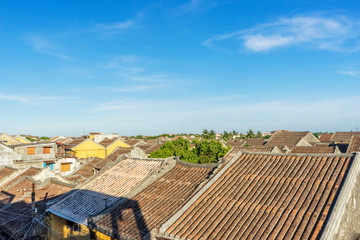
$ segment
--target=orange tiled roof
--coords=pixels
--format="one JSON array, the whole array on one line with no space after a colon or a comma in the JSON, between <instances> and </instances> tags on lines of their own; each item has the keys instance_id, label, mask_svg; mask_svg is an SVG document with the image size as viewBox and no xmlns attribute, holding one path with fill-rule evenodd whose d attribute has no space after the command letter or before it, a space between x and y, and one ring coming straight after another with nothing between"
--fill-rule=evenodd
<instances>
[{"instance_id":1,"label":"orange tiled roof","mask_svg":"<svg viewBox=\"0 0 360 240\"><path fill-rule=\"evenodd\" d=\"M117 140L119 139L117 138L106 138L99 143L99 144L105 147L109 146L110 145Z\"/></svg>"},{"instance_id":2,"label":"orange tiled roof","mask_svg":"<svg viewBox=\"0 0 360 240\"><path fill-rule=\"evenodd\" d=\"M291 151L291 153L334 153L335 151L335 146L325 146L317 145L312 147L300 146L295 146Z\"/></svg>"},{"instance_id":3,"label":"orange tiled roof","mask_svg":"<svg viewBox=\"0 0 360 240\"><path fill-rule=\"evenodd\" d=\"M144 160L136 159L125 159L120 162L96 178L79 189L76 189L73 193L52 206L50 209L51 213L57 214L69 220L80 223L85 224L90 216L98 213L115 202L120 197L128 192L150 173L155 167L161 166L163 160L148 159Z\"/></svg>"},{"instance_id":4,"label":"orange tiled roof","mask_svg":"<svg viewBox=\"0 0 360 240\"><path fill-rule=\"evenodd\" d=\"M307 239L319 237L320 232L325 223L345 175L354 157L346 155L309 156L261 154L250 154L244 153L195 201L172 225L165 230L166 236L173 236L184 239Z\"/></svg>"},{"instance_id":5,"label":"orange tiled roof","mask_svg":"<svg viewBox=\"0 0 360 240\"><path fill-rule=\"evenodd\" d=\"M327 142L331 141L331 137L334 135L330 133L323 133L325 134L321 134L319 138L320 141L323 142Z\"/></svg>"},{"instance_id":6,"label":"orange tiled roof","mask_svg":"<svg viewBox=\"0 0 360 240\"><path fill-rule=\"evenodd\" d=\"M116 207L111 211L98 218L95 222L96 228L104 229L113 237L119 239L125 238L128 239L141 239L151 230L158 227L167 220L181 208L195 191L197 186L206 179L206 178L216 165L206 168L199 165L188 165L177 164L176 166L145 189L139 193L126 203Z\"/></svg>"},{"instance_id":7,"label":"orange tiled roof","mask_svg":"<svg viewBox=\"0 0 360 240\"><path fill-rule=\"evenodd\" d=\"M352 136L360 136L360 132L335 132L331 138L331 141L350 141Z\"/></svg>"},{"instance_id":8,"label":"orange tiled roof","mask_svg":"<svg viewBox=\"0 0 360 240\"><path fill-rule=\"evenodd\" d=\"M309 132L307 131L303 132L276 132L268 141L265 145L270 146L277 146L281 148L282 147L286 145L286 146L291 147L293 146L300 141L301 138L306 136Z\"/></svg>"},{"instance_id":9,"label":"orange tiled roof","mask_svg":"<svg viewBox=\"0 0 360 240\"><path fill-rule=\"evenodd\" d=\"M42 170L40 169L31 167L25 171L14 178L10 181L5 184L3 188L5 189L18 180L23 177L28 176L33 176L40 172Z\"/></svg>"},{"instance_id":10,"label":"orange tiled roof","mask_svg":"<svg viewBox=\"0 0 360 240\"><path fill-rule=\"evenodd\" d=\"M360 137L358 136L352 136L352 137L349 144L347 151L348 153L355 152L360 152Z\"/></svg>"},{"instance_id":11,"label":"orange tiled roof","mask_svg":"<svg viewBox=\"0 0 360 240\"><path fill-rule=\"evenodd\" d=\"M6 177L12 174L17 170L12 168L7 167L3 167L5 168L0 169L0 181Z\"/></svg>"}]
</instances>

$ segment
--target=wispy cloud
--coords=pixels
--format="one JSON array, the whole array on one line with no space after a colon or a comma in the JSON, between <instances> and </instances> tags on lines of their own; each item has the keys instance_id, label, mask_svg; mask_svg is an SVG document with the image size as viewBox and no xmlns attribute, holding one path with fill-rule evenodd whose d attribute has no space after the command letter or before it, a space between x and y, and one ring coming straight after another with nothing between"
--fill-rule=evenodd
<instances>
[{"instance_id":1,"label":"wispy cloud","mask_svg":"<svg viewBox=\"0 0 360 240\"><path fill-rule=\"evenodd\" d=\"M238 48L256 52L262 52L271 50L282 47L296 46L335 51L343 51L352 52L360 50L360 25L358 20L352 19L342 16L338 16L326 17L318 15L308 15L306 16L296 16L288 18L284 17L272 22L257 25L252 28L239 30L228 34L215 36L204 41L203 45L215 50L224 49L224 45L229 43L229 41L235 42Z\"/></svg>"},{"instance_id":2,"label":"wispy cloud","mask_svg":"<svg viewBox=\"0 0 360 240\"><path fill-rule=\"evenodd\" d=\"M132 20L125 20L127 21L113 23L105 24L98 24L97 23L96 28L104 30L124 30L134 28L136 27L136 23Z\"/></svg>"},{"instance_id":3,"label":"wispy cloud","mask_svg":"<svg viewBox=\"0 0 360 240\"><path fill-rule=\"evenodd\" d=\"M25 104L30 104L32 101L27 97L16 95L8 95L0 94L0 99L2 100L6 100L13 101Z\"/></svg>"},{"instance_id":4,"label":"wispy cloud","mask_svg":"<svg viewBox=\"0 0 360 240\"><path fill-rule=\"evenodd\" d=\"M190 0L190 1L176 8L178 14L191 12L198 11L203 11L212 8L216 7L220 4L218 1L212 0Z\"/></svg>"},{"instance_id":5,"label":"wispy cloud","mask_svg":"<svg viewBox=\"0 0 360 240\"><path fill-rule=\"evenodd\" d=\"M0 100L11 101L17 102L22 104L35 105L43 105L45 100L46 101L57 100L62 100L66 99L65 97L49 96L33 96L15 95L0 94Z\"/></svg>"},{"instance_id":6,"label":"wispy cloud","mask_svg":"<svg viewBox=\"0 0 360 240\"><path fill-rule=\"evenodd\" d=\"M226 96L228 97L208 98L156 99L144 99L140 100L134 99L115 100L94 105L89 111L97 114L102 111L116 119L121 117L124 124L135 129L140 126L147 126L157 130L180 131L200 131L204 128L219 128L232 129L267 128L263 130L282 128L287 128L297 130L311 129L322 130L352 128L357 126L360 116L360 97L354 97L331 99L306 100L292 101L287 100L255 102L250 100L243 96ZM309 116L317 116L317 120L313 121ZM264 123L264 116L270 116ZM341 119L347 119L346 124Z\"/></svg>"},{"instance_id":7,"label":"wispy cloud","mask_svg":"<svg viewBox=\"0 0 360 240\"><path fill-rule=\"evenodd\" d=\"M47 55L55 57L62 59L70 59L70 57L62 53L60 49L56 45L55 43L48 38L38 35L30 35L25 37L26 42L31 46L33 50L41 54Z\"/></svg>"},{"instance_id":8,"label":"wispy cloud","mask_svg":"<svg viewBox=\"0 0 360 240\"><path fill-rule=\"evenodd\" d=\"M338 74L346 75L351 77L360 78L360 72L356 70L347 70L343 71L337 71Z\"/></svg>"},{"instance_id":9,"label":"wispy cloud","mask_svg":"<svg viewBox=\"0 0 360 240\"><path fill-rule=\"evenodd\" d=\"M122 55L120 56L116 56L101 64L99 64L98 68L106 70L107 74L111 74L115 82L118 82L118 86L113 86L110 90L117 92L144 92L155 91L161 89L171 88L178 89L183 85L189 84L191 82L189 79L177 75L162 71L154 70L154 66L155 65L160 63L154 60L134 55ZM157 70L158 66L155 66Z\"/></svg>"}]
</instances>

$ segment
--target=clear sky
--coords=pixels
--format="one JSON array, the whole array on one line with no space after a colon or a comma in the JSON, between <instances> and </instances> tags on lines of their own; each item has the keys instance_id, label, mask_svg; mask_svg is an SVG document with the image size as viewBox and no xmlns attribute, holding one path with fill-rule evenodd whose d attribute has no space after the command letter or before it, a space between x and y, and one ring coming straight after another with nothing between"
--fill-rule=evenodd
<instances>
[{"instance_id":1,"label":"clear sky","mask_svg":"<svg viewBox=\"0 0 360 240\"><path fill-rule=\"evenodd\" d=\"M199 0L185 1L49 1L15 1L5 0L0 2L0 131L11 134L58 135L76 136L91 131L116 132L122 135L201 132L205 128L221 132L234 129L243 132L250 128L265 131L280 129L320 131L360 130L360 2L339 0L318 1L314 0L224 1Z\"/></svg>"}]
</instances>

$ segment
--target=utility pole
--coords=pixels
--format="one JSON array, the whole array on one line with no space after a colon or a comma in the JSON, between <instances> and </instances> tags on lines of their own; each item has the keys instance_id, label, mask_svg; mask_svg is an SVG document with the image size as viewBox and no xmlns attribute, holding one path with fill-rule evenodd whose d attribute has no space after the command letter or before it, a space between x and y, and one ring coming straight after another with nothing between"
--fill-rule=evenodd
<instances>
[{"instance_id":1,"label":"utility pole","mask_svg":"<svg viewBox=\"0 0 360 240\"><path fill-rule=\"evenodd\" d=\"M31 209L32 207L31 211L32 223L30 226L32 228L30 232L31 232L31 234L30 238L36 235L35 225L35 221L37 213L37 209L35 205L35 183L32 183L32 187L31 202Z\"/></svg>"}]
</instances>

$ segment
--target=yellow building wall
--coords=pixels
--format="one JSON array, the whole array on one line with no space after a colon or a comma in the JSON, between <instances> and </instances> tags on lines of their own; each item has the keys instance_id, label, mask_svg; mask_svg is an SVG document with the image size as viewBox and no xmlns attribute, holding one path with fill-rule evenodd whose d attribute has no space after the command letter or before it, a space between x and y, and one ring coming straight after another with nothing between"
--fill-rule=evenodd
<instances>
[{"instance_id":1,"label":"yellow building wall","mask_svg":"<svg viewBox=\"0 0 360 240\"><path fill-rule=\"evenodd\" d=\"M67 225L67 220L53 214L51 214L49 218L49 226L51 230L49 230L48 235L48 240L53 240L51 239L58 240L60 236L61 237L65 239L77 239L77 236L80 240L84 236L88 236L90 232L86 225L80 225L80 231L74 231L70 228Z\"/></svg>"},{"instance_id":2,"label":"yellow building wall","mask_svg":"<svg viewBox=\"0 0 360 240\"><path fill-rule=\"evenodd\" d=\"M117 240L95 230L89 230L89 228L88 227L84 225L80 225L80 231L72 231L72 229L68 228L66 219L64 219L56 215L52 214L50 214L49 221L49 226L51 229L48 233L48 239L51 240L58 240L59 238L60 237L66 239L83 239L85 235L86 236L90 236L90 231L94 232L97 238L95 239L100 240Z\"/></svg>"},{"instance_id":3,"label":"yellow building wall","mask_svg":"<svg viewBox=\"0 0 360 240\"><path fill-rule=\"evenodd\" d=\"M72 149L72 150L77 158L85 158L92 157L105 158L105 148L102 146L92 141L84 141L84 142L73 148Z\"/></svg>"},{"instance_id":4,"label":"yellow building wall","mask_svg":"<svg viewBox=\"0 0 360 240\"><path fill-rule=\"evenodd\" d=\"M8 141L3 143L6 145L11 145L20 144L20 142L19 142L13 138L9 136L5 135L0 135L0 141Z\"/></svg>"},{"instance_id":5,"label":"yellow building wall","mask_svg":"<svg viewBox=\"0 0 360 240\"><path fill-rule=\"evenodd\" d=\"M131 146L122 141L118 139L106 148L107 155L109 155L118 147L122 147L131 148Z\"/></svg>"},{"instance_id":6,"label":"yellow building wall","mask_svg":"<svg viewBox=\"0 0 360 240\"><path fill-rule=\"evenodd\" d=\"M31 143L32 142L28 140L21 137L16 137L15 139L21 143L25 143L23 144L27 143Z\"/></svg>"}]
</instances>

